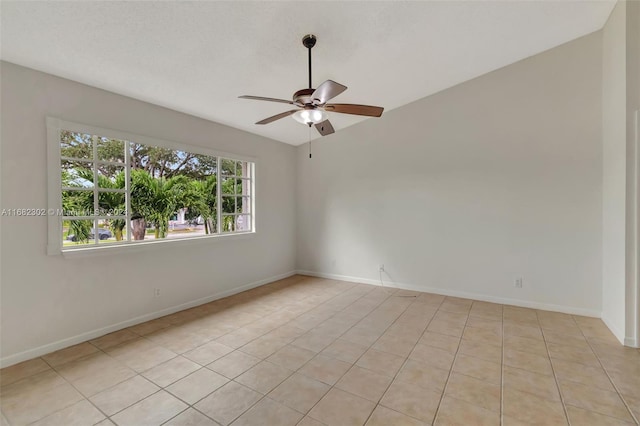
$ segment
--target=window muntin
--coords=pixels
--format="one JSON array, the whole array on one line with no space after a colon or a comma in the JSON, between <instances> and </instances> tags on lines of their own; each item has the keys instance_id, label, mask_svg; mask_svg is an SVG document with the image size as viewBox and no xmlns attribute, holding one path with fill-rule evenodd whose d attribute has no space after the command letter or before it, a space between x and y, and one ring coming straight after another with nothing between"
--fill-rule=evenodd
<instances>
[{"instance_id":1,"label":"window muntin","mask_svg":"<svg viewBox=\"0 0 640 426\"><path fill-rule=\"evenodd\" d=\"M193 152L189 149L175 149L160 145L134 142L125 138L115 139L92 133L58 129L60 182L58 192L63 215L59 217L58 236L62 250L134 243L143 241L181 239L225 234L254 232L253 192L254 180L254 163L217 155L209 155ZM218 185L223 180L228 194L222 195L223 185Z\"/></svg>"}]
</instances>

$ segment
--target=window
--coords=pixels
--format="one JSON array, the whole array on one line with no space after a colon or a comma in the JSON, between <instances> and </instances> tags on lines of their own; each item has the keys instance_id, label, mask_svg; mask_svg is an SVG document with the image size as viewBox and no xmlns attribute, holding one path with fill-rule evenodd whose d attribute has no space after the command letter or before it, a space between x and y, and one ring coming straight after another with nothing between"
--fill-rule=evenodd
<instances>
[{"instance_id":1,"label":"window","mask_svg":"<svg viewBox=\"0 0 640 426\"><path fill-rule=\"evenodd\" d=\"M49 168L55 168L55 182L50 182L49 229L49 252L56 252L153 241L182 240L191 238L254 232L254 163L228 154L222 154L138 136L49 119Z\"/></svg>"}]
</instances>

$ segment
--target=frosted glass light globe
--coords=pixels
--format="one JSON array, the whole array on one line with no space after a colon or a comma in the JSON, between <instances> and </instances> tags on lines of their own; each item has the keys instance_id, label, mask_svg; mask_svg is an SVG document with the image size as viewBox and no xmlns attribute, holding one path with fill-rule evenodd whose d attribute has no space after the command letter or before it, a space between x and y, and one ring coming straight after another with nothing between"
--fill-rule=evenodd
<instances>
[{"instance_id":1,"label":"frosted glass light globe","mask_svg":"<svg viewBox=\"0 0 640 426\"><path fill-rule=\"evenodd\" d=\"M303 109L296 112L292 115L295 120L303 124L316 124L325 121L327 118L327 114L323 110L317 109Z\"/></svg>"}]
</instances>

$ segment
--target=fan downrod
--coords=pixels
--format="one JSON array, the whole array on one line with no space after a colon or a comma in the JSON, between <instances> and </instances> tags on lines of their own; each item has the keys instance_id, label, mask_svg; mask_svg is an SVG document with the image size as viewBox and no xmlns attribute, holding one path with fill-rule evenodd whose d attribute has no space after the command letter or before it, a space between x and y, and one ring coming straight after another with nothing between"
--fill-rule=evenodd
<instances>
[{"instance_id":1,"label":"fan downrod","mask_svg":"<svg viewBox=\"0 0 640 426\"><path fill-rule=\"evenodd\" d=\"M311 69L312 67L311 50L315 45L317 40L315 35L312 34L308 34L303 37L302 42L304 46L308 49L308 64L309 72L308 79L309 83L308 85L310 90L312 87L312 74Z\"/></svg>"}]
</instances>

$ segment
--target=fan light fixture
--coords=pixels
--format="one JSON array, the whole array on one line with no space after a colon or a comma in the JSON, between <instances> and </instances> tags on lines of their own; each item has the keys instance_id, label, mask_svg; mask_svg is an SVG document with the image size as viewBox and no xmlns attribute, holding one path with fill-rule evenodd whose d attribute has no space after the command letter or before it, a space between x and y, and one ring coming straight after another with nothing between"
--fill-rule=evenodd
<instances>
[{"instance_id":1,"label":"fan light fixture","mask_svg":"<svg viewBox=\"0 0 640 426\"><path fill-rule=\"evenodd\" d=\"M295 120L303 124L307 124L308 125L320 123L326 120L328 117L327 113L321 110L317 109L303 109L294 113L292 116Z\"/></svg>"}]
</instances>

